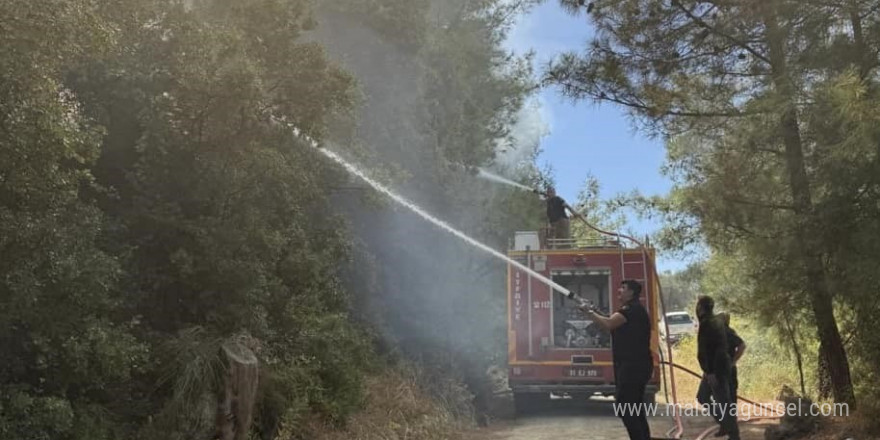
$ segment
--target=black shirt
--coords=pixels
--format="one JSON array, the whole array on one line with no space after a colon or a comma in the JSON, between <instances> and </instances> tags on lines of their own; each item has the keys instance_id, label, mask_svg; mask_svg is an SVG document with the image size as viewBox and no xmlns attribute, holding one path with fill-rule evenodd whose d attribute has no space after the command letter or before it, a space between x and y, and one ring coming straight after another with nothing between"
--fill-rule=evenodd
<instances>
[{"instance_id":1,"label":"black shirt","mask_svg":"<svg viewBox=\"0 0 880 440\"><path fill-rule=\"evenodd\" d=\"M744 343L744 342L732 328L728 327L726 329L726 334L728 349L728 354L732 363L735 357L737 348Z\"/></svg>"},{"instance_id":2,"label":"black shirt","mask_svg":"<svg viewBox=\"0 0 880 440\"><path fill-rule=\"evenodd\" d=\"M566 203L561 197L557 196L552 197L547 199L547 215L549 223L553 223L561 219L568 217L565 209Z\"/></svg>"},{"instance_id":3,"label":"black shirt","mask_svg":"<svg viewBox=\"0 0 880 440\"><path fill-rule=\"evenodd\" d=\"M698 334L698 359L703 373L725 375L730 371L730 359L728 356L728 347L725 328L727 327L715 316L711 316L700 320Z\"/></svg>"},{"instance_id":4,"label":"black shirt","mask_svg":"<svg viewBox=\"0 0 880 440\"><path fill-rule=\"evenodd\" d=\"M632 300L616 311L626 317L626 323L611 332L612 336L612 352L614 363L618 364L622 362L645 362L652 365L653 361L650 352L650 338L651 330L650 321L647 311L638 300Z\"/></svg>"}]
</instances>

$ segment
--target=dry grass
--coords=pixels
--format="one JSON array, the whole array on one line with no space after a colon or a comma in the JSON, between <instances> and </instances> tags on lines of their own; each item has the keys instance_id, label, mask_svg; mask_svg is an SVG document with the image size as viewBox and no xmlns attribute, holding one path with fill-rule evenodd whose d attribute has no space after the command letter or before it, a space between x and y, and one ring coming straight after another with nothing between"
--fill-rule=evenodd
<instances>
[{"instance_id":1,"label":"dry grass","mask_svg":"<svg viewBox=\"0 0 880 440\"><path fill-rule=\"evenodd\" d=\"M879 438L876 431L872 432L867 426L866 421L857 416L852 417L832 417L824 419L819 431L803 439L804 440L842 440L850 438L860 440Z\"/></svg>"},{"instance_id":2,"label":"dry grass","mask_svg":"<svg viewBox=\"0 0 880 440\"><path fill-rule=\"evenodd\" d=\"M738 364L739 395L758 402L774 402L784 384L796 390L800 389L798 373L795 361L787 350L779 345L775 338L768 335L766 330L762 329L754 323L742 318L734 318L734 326L748 345L747 351ZM701 372L697 358L696 336L685 339L674 348L673 354L675 363L699 373ZM679 402L694 402L700 380L678 369L675 373ZM807 372L807 393L813 391L810 387L814 380L811 370ZM662 389L659 395L662 401Z\"/></svg>"},{"instance_id":3,"label":"dry grass","mask_svg":"<svg viewBox=\"0 0 880 440\"><path fill-rule=\"evenodd\" d=\"M315 434L308 438L319 440L433 440L458 438L464 430L471 426L472 422L455 416L456 408L446 408L437 400L428 395L419 385L418 375L413 372L387 371L381 375L369 378L367 384L365 408L351 418L344 429L337 429L314 422L309 430Z\"/></svg>"},{"instance_id":4,"label":"dry grass","mask_svg":"<svg viewBox=\"0 0 880 440\"><path fill-rule=\"evenodd\" d=\"M683 371L676 369L674 373L676 390L679 403L696 403L695 397L701 380ZM696 356L696 338L686 338L677 345L673 350L673 362L698 373L701 371ZM658 402L665 402L666 390L671 404L672 396L672 389L664 390L661 380L661 388L657 396ZM667 368L667 383L670 383L671 379Z\"/></svg>"},{"instance_id":5,"label":"dry grass","mask_svg":"<svg viewBox=\"0 0 880 440\"><path fill-rule=\"evenodd\" d=\"M741 321L737 326L743 330L739 334L746 339L749 348L738 366L740 381L739 395L758 402L777 403L776 398L783 384L798 390L798 379L796 366L788 353L780 347L769 336L760 334L759 330ZM831 417L823 418L818 432L804 438L806 440L880 439L877 418L872 415L878 412L863 403L861 412L845 417ZM675 347L673 353L675 363L697 372L701 372L696 357L696 338L688 338ZM679 403L694 403L699 383L698 379L682 371L676 371L676 385ZM809 385L813 378L812 372L807 372L808 394L811 390ZM658 394L658 401L663 401L663 389ZM742 412L744 403L740 402Z\"/></svg>"}]
</instances>

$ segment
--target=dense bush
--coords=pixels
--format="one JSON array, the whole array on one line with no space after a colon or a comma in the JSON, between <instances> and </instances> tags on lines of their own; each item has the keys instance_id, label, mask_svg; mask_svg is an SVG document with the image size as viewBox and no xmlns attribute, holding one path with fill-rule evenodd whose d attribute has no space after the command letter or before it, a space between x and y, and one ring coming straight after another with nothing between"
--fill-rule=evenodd
<instances>
[{"instance_id":1,"label":"dense bush","mask_svg":"<svg viewBox=\"0 0 880 440\"><path fill-rule=\"evenodd\" d=\"M373 302L370 296L402 283L381 270L388 262L351 228L366 216L398 215L379 205L340 206L339 182L348 179L290 131L292 125L316 140L341 139L357 144L373 139L346 139L345 132L364 118L355 114L366 86L330 59L312 33L317 22L308 0L117 0L10 0L0 4L0 303L0 437L28 439L195 438L211 433L225 365L220 348L232 341L255 352L261 366L253 434L269 440L285 433L302 438L308 425L340 427L365 404L366 392L388 381L429 389L435 398L446 400L450 418L471 419L473 396L462 383L482 374L493 358L501 314L485 324L488 345L461 344L464 334L435 345L439 323L414 313L406 325L387 321L403 314L372 312L395 295ZM413 33L380 33L382 38L407 40L401 46L413 64L428 66L418 77L426 84L455 80L456 95L421 88L414 104L429 102L443 109L442 118L417 121L418 129L436 139L413 147L415 156L432 160L431 181L450 183L463 173L446 168L449 160L475 165L488 162L525 94L522 65L511 75L501 74L507 60L498 48L494 22L490 3L459 11L459 23L469 31L437 39L439 23L428 24L429 3L383 1L352 4L348 16L365 29L413 29ZM454 353L449 370L438 370L417 381L383 374L379 357L422 356L416 348ZM504 299L487 290L480 301L491 315ZM470 93L488 84L492 99L477 107ZM446 57L467 45L467 56L451 61ZM458 245L447 245L444 256L463 251ZM490 201L503 207L508 195ZM489 230L496 241L505 231ZM446 198L444 207L463 200ZM470 123L459 118L466 109ZM384 121L400 115L383 113Z\"/></svg>"}]
</instances>

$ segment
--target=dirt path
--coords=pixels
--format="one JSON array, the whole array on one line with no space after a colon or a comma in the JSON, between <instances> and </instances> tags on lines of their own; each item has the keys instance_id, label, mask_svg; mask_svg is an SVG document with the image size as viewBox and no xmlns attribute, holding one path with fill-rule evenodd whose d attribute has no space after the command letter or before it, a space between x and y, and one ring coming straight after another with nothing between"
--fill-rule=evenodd
<instances>
[{"instance_id":1,"label":"dirt path","mask_svg":"<svg viewBox=\"0 0 880 440\"><path fill-rule=\"evenodd\" d=\"M501 422L490 428L476 432L469 440L575 440L579 439L602 440L628 440L626 432L619 418L615 417L610 400L594 399L586 402L564 401L551 402L534 413L508 422ZM709 417L689 417L682 420L685 428L683 439L694 439L714 423ZM673 419L666 417L649 418L653 437L663 437L669 429L673 427ZM763 440L763 432L766 425L741 424L742 440ZM716 440L710 434L707 439Z\"/></svg>"}]
</instances>

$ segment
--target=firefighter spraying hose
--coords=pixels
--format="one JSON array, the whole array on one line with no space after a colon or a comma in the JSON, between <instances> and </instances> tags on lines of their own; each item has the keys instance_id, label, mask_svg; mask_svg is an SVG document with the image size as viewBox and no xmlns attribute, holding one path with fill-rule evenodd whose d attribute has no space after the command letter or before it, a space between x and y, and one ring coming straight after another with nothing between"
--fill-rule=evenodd
<instances>
[{"instance_id":1,"label":"firefighter spraying hose","mask_svg":"<svg viewBox=\"0 0 880 440\"><path fill-rule=\"evenodd\" d=\"M651 274L657 285L660 311L665 317L666 311L661 282L652 257L647 248L642 242L630 236L616 232L605 231L593 225L580 213L573 209L552 191L542 192L502 177L492 174L481 169L477 176L489 180L532 192L544 196L548 204L548 221L551 225L550 230L553 238L557 239L561 238L568 239L568 215L564 215L566 210L574 217L590 229L602 235L613 237L621 244L623 239L630 241L640 250L644 259L651 268ZM671 390L673 406L678 404L675 374L676 369L680 369L690 374L700 376L674 362L668 322L664 318L666 350L659 350L660 360L659 365L665 392L669 403L668 394ZM684 430L679 411L674 411L672 415L675 422L674 426L666 432L667 438L680 439ZM565 290L557 289L568 297L576 301L579 306L593 313L598 309L589 301ZM566 223L563 228L553 223L561 219L560 212ZM711 428L697 437L701 439L710 434L713 429ZM739 396L734 397L755 405L763 406ZM778 418L778 415L761 418ZM564 236L559 237L561 228Z\"/></svg>"},{"instance_id":2,"label":"firefighter spraying hose","mask_svg":"<svg viewBox=\"0 0 880 440\"><path fill-rule=\"evenodd\" d=\"M521 263L506 256L492 248L472 238L432 215L410 201L399 195L370 177L362 170L353 164L347 161L338 154L326 148L322 148L316 141L302 134L298 129L291 127L294 135L302 139L318 152L339 165L351 174L362 180L378 191L431 223L473 246L523 271L558 292L586 307L593 308L590 302L574 294L569 290Z\"/></svg>"},{"instance_id":3,"label":"firefighter spraying hose","mask_svg":"<svg viewBox=\"0 0 880 440\"><path fill-rule=\"evenodd\" d=\"M400 196L371 178L359 168L348 162L332 151L322 148L314 141L305 136L301 136L297 129L288 124L293 130L295 135L304 139L319 152L341 166L351 174L361 179L380 192L442 229L489 254L503 260L537 280L574 301L582 308L595 312L597 309L591 301L582 297L527 266L468 236L426 212L416 205ZM665 314L665 306L657 272L650 254L643 244L634 238L618 233L604 231L592 225L579 213L563 202L563 207L571 212L572 216L577 218L590 228L601 234L616 237L619 241L623 238L629 240L637 245L644 257L644 261L649 262L652 267L651 272L658 287L660 307L661 311ZM663 366L668 366L673 398L673 404L677 404L677 398L675 384L674 367L681 368L674 363L672 357L671 342L667 336L666 340L668 360L664 360L661 351L661 373ZM683 431L680 415L676 410L673 415L676 425L666 433L669 438L679 439ZM482 177L486 178L486 173L481 173ZM532 191L541 194L536 189ZM529 350L531 354L531 341Z\"/></svg>"},{"instance_id":4,"label":"firefighter spraying hose","mask_svg":"<svg viewBox=\"0 0 880 440\"><path fill-rule=\"evenodd\" d=\"M663 320L666 335L665 342L666 348L664 357L664 350L660 350L660 366L663 377L664 388L672 391L672 402L674 406L678 404L675 375L675 370L679 369L699 378L698 374L684 367L674 363L673 358L672 343L669 337L670 333L667 320ZM579 212L565 204L564 207L571 212L571 216L577 219L590 229L600 234L617 238L618 242L622 239L628 240L637 246L641 250L646 261L651 261L652 257L643 243L631 236L617 232L605 231L593 225ZM680 439L684 430L679 412L675 411L673 415L676 424L666 433L668 438ZM665 315L666 311L662 287L655 265L650 264L653 270L652 274L657 283L661 313ZM757 406L766 407L741 396L733 397ZM715 429L711 428L698 435L701 440ZM587 301L579 304L595 311L595 308ZM531 189L532 192L546 196L549 195L536 189ZM761 418L779 418L779 414ZM666 377L668 373L669 379L668 385Z\"/></svg>"},{"instance_id":5,"label":"firefighter spraying hose","mask_svg":"<svg viewBox=\"0 0 880 440\"><path fill-rule=\"evenodd\" d=\"M589 310L597 321L601 320L606 324L614 318L601 317L596 312L599 308L594 306L593 302L573 292L533 269L528 265L523 264L470 237L426 212L419 207L372 179L362 170L333 152L318 145L318 143L300 134L296 128L286 124L293 129L295 135L304 139L317 151L338 164L351 174L363 180L379 192L387 196L438 227L489 254L505 261L510 265L525 273L531 278L550 287L551 291L556 291L575 302L580 308ZM550 202L552 198L557 212L561 206L562 210L568 210L572 216L584 223L589 228L603 235L615 237L619 247L622 239L628 240L636 245L643 258L643 263L636 263L651 267L651 274L658 288L660 311L665 314L665 306L658 274L651 255L644 244L630 236L614 232L605 231L594 226L583 216L549 191L545 193L517 184L512 186L542 194L548 199L548 215L550 211ZM670 381L673 405L677 405L678 401L676 391L675 368L682 368L673 362L671 344L668 325L664 319L666 327L666 356L660 351L660 362L661 374L665 371L663 367L669 367L668 374ZM666 434L666 438L680 439L683 432L683 427L679 411L673 411L672 416L676 423ZM507 184L511 184L504 179L487 172L479 172L478 176L485 179ZM531 343L532 339L528 337L529 356L532 355ZM534 308L546 307L542 302L536 302ZM531 334L531 312L529 312L529 334ZM512 342L513 354L516 355L516 342ZM564 232L567 232L568 215L565 219ZM638 308L637 300L629 306ZM664 383L666 385L666 374L662 374ZM528 309L532 310L532 303L528 302ZM583 370L571 369L575 372L587 372ZM555 227L555 233L560 232L560 227ZM595 376L596 370L591 370L591 376ZM626 262L621 259L621 267ZM528 245L524 249L528 254ZM620 310L613 315L621 314ZM525 283L531 287L530 282ZM648 279L646 272L645 281ZM610 326L605 325L606 330ZM581 356L588 358L592 356Z\"/></svg>"},{"instance_id":6,"label":"firefighter spraying hose","mask_svg":"<svg viewBox=\"0 0 880 440\"><path fill-rule=\"evenodd\" d=\"M593 225L580 213L553 194L545 193L535 189L530 190L535 193L548 197L548 206L552 196L560 200L563 207L569 211L572 217L576 218L589 228L600 234L617 238L619 243L622 239L629 240L641 249L646 262L652 259L642 242L630 236L616 232L605 231ZM674 364L671 343L668 337L669 333L667 320L663 320L666 327L666 357L661 349L661 359L660 366L665 390L669 390L670 385L665 382L668 375L672 393L672 402L675 406L678 402L675 380ZM677 412L673 415L676 424L665 434L670 438L679 439L683 433L683 427L680 416ZM656 268L652 263L653 276L657 283L661 309L661 313L665 314L665 304L663 300L662 288ZM596 310L589 301L578 301L583 306L591 310ZM669 369L667 374L664 368Z\"/></svg>"},{"instance_id":7,"label":"firefighter spraying hose","mask_svg":"<svg viewBox=\"0 0 880 440\"><path fill-rule=\"evenodd\" d=\"M670 333L667 320L664 320L666 339L666 352L668 356L668 360L661 360L661 368L664 366L668 367L671 386L671 390L673 395L673 405L678 403L674 370L679 369L695 377L700 378L700 375L678 364L674 364L672 352L672 343L669 337ZM642 242L630 236L614 232L605 231L593 225L581 214L576 211L572 210L574 216L589 228L601 234L628 239L642 249L646 259L652 258L644 246ZM680 419L680 415L675 414L676 426L666 434L675 439L680 438L683 432L683 426ZM659 275L656 271L656 266L652 265L654 268L654 276L657 281L662 315L666 313L662 286L660 282ZM771 410L773 409L738 395L733 398L738 399L756 406L759 406L766 410ZM698 437L702 438L709 434L715 428L710 428ZM777 418L781 415L774 415L761 418ZM664 376L664 386L666 381Z\"/></svg>"}]
</instances>

